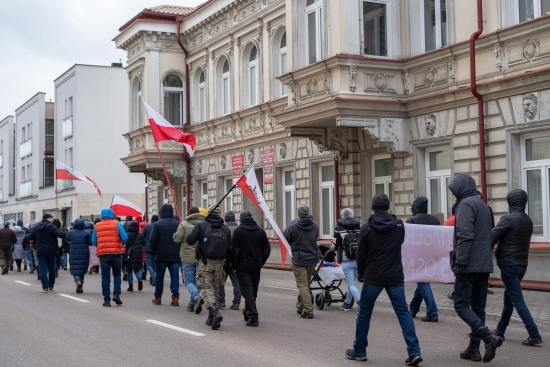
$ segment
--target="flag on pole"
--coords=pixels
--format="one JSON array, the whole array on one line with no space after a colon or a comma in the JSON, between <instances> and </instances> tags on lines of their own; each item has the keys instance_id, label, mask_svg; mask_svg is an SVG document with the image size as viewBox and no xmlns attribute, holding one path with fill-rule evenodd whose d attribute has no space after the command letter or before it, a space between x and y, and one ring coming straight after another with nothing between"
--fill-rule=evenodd
<instances>
[{"instance_id":1,"label":"flag on pole","mask_svg":"<svg viewBox=\"0 0 550 367\"><path fill-rule=\"evenodd\" d=\"M112 203L110 207L113 211L116 216L131 216L133 217L142 216L143 213L141 209L136 205L118 196L114 195L113 198Z\"/></svg>"},{"instance_id":2,"label":"flag on pole","mask_svg":"<svg viewBox=\"0 0 550 367\"><path fill-rule=\"evenodd\" d=\"M257 180L253 165L248 168L248 169L236 183L236 184L259 209L264 213L271 224L277 235L280 246L281 256L282 260L281 267L285 263L287 254L292 255L290 246L276 222L266 203Z\"/></svg>"},{"instance_id":3,"label":"flag on pole","mask_svg":"<svg viewBox=\"0 0 550 367\"><path fill-rule=\"evenodd\" d=\"M185 133L179 130L167 121L150 106L146 103L144 99L142 98L144 106L153 134L156 143L165 140L173 140L183 144L190 157L193 157L196 142L194 134Z\"/></svg>"},{"instance_id":4,"label":"flag on pole","mask_svg":"<svg viewBox=\"0 0 550 367\"><path fill-rule=\"evenodd\" d=\"M100 197L102 197L100 189L94 181L88 177L61 162L56 160L55 166L56 172L56 179L61 180L77 180L85 182L93 186L97 191Z\"/></svg>"}]
</instances>

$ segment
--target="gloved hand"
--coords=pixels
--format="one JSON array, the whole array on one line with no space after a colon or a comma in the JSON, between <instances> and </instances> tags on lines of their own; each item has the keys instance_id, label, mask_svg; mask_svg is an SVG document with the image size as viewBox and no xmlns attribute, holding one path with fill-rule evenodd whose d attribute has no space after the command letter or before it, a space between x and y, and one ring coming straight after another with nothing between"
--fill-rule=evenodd
<instances>
[{"instance_id":1,"label":"gloved hand","mask_svg":"<svg viewBox=\"0 0 550 367\"><path fill-rule=\"evenodd\" d=\"M460 264L455 264L452 268L452 270L455 276L457 276L461 274L465 274L466 272L466 265Z\"/></svg>"}]
</instances>

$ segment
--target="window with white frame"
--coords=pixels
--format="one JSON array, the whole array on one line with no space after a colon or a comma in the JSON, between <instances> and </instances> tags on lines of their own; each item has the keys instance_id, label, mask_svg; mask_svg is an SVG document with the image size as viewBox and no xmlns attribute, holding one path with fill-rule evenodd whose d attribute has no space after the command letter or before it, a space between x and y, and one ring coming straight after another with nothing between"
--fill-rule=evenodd
<instances>
[{"instance_id":1,"label":"window with white frame","mask_svg":"<svg viewBox=\"0 0 550 367\"><path fill-rule=\"evenodd\" d=\"M550 241L550 136L545 136L541 137L540 133L534 136L530 135L522 137L522 158L523 186L528 195L527 213L533 222L533 237L537 237L537 240Z\"/></svg>"},{"instance_id":2,"label":"window with white frame","mask_svg":"<svg viewBox=\"0 0 550 367\"><path fill-rule=\"evenodd\" d=\"M328 165L323 165L319 167L320 199L320 236L327 238L333 236L333 231L335 219L334 208L334 178L335 180L334 171L334 167L333 163Z\"/></svg>"},{"instance_id":3,"label":"window with white frame","mask_svg":"<svg viewBox=\"0 0 550 367\"><path fill-rule=\"evenodd\" d=\"M253 46L250 52L248 67L249 69L249 102L251 107L257 104L259 99L258 96L259 89L258 86L258 54L257 47Z\"/></svg>"},{"instance_id":4,"label":"window with white frame","mask_svg":"<svg viewBox=\"0 0 550 367\"><path fill-rule=\"evenodd\" d=\"M221 81L222 85L221 91L222 97L222 114L225 115L230 113L230 72L229 63L227 59L223 65Z\"/></svg>"},{"instance_id":5,"label":"window with white frame","mask_svg":"<svg viewBox=\"0 0 550 367\"><path fill-rule=\"evenodd\" d=\"M207 180L203 180L199 182L200 194L200 204L202 208L208 209L208 185Z\"/></svg>"},{"instance_id":6,"label":"window with white frame","mask_svg":"<svg viewBox=\"0 0 550 367\"><path fill-rule=\"evenodd\" d=\"M447 0L423 0L423 13L422 11L424 28L424 50L425 52L437 49L447 45Z\"/></svg>"},{"instance_id":7,"label":"window with white frame","mask_svg":"<svg viewBox=\"0 0 550 367\"><path fill-rule=\"evenodd\" d=\"M282 182L283 192L282 190L283 198L282 202L283 206L283 223L285 227L294 219L296 211L295 188L295 170L292 168L286 168L282 170Z\"/></svg>"},{"instance_id":8,"label":"window with white frame","mask_svg":"<svg viewBox=\"0 0 550 367\"><path fill-rule=\"evenodd\" d=\"M550 0L516 0L515 4L516 10L516 22L522 22L536 18L544 15L550 12Z\"/></svg>"},{"instance_id":9,"label":"window with white frame","mask_svg":"<svg viewBox=\"0 0 550 367\"><path fill-rule=\"evenodd\" d=\"M429 203L429 214L443 213L445 220L451 215L451 210L453 203L453 197L451 191L447 189L451 179L451 150L443 148L435 148L426 151L426 165L427 187Z\"/></svg>"},{"instance_id":10,"label":"window with white frame","mask_svg":"<svg viewBox=\"0 0 550 367\"><path fill-rule=\"evenodd\" d=\"M307 44L307 64L315 63L323 58L323 13L322 0L307 0L305 10L306 14Z\"/></svg>"},{"instance_id":11,"label":"window with white frame","mask_svg":"<svg viewBox=\"0 0 550 367\"><path fill-rule=\"evenodd\" d=\"M205 121L206 119L206 92L205 73L201 69L201 73L199 79L199 97L198 101L199 117L199 121Z\"/></svg>"},{"instance_id":12,"label":"window with white frame","mask_svg":"<svg viewBox=\"0 0 550 367\"><path fill-rule=\"evenodd\" d=\"M65 100L65 117L69 117L73 115L73 97L69 97L69 98Z\"/></svg>"},{"instance_id":13,"label":"window with white frame","mask_svg":"<svg viewBox=\"0 0 550 367\"><path fill-rule=\"evenodd\" d=\"M225 208L225 212L230 211L234 211L233 191L230 192L228 191L234 186L233 179L232 177L226 177L223 179L224 185L224 187L225 191L221 194L225 194L227 192L229 192L229 193L226 197L224 201Z\"/></svg>"},{"instance_id":14,"label":"window with white frame","mask_svg":"<svg viewBox=\"0 0 550 367\"><path fill-rule=\"evenodd\" d=\"M287 71L287 58L286 37L286 32L282 35L279 50L279 75L284 75ZM281 84L281 96L287 95L287 86L283 84Z\"/></svg>"},{"instance_id":15,"label":"window with white frame","mask_svg":"<svg viewBox=\"0 0 550 367\"><path fill-rule=\"evenodd\" d=\"M166 76L163 83L164 118L173 125L183 125L183 81L178 75L171 74Z\"/></svg>"},{"instance_id":16,"label":"window with white frame","mask_svg":"<svg viewBox=\"0 0 550 367\"><path fill-rule=\"evenodd\" d=\"M372 157L372 180L373 196L379 194L383 193L387 195L390 200L390 212L393 212L393 191L392 182L393 166L391 156L387 155L381 155Z\"/></svg>"},{"instance_id":17,"label":"window with white frame","mask_svg":"<svg viewBox=\"0 0 550 367\"><path fill-rule=\"evenodd\" d=\"M363 48L362 52L365 55L381 56L388 57L388 39L392 39L388 35L389 29L387 22L389 11L389 4L387 0L362 1L362 16L361 20L362 24Z\"/></svg>"},{"instance_id":18,"label":"window with white frame","mask_svg":"<svg viewBox=\"0 0 550 367\"><path fill-rule=\"evenodd\" d=\"M132 86L132 103L131 101L132 113L131 119L132 123L131 129L134 130L140 127L142 123L141 120L141 107L142 103L141 98L142 94L141 87L141 82L137 76L133 81Z\"/></svg>"}]
</instances>

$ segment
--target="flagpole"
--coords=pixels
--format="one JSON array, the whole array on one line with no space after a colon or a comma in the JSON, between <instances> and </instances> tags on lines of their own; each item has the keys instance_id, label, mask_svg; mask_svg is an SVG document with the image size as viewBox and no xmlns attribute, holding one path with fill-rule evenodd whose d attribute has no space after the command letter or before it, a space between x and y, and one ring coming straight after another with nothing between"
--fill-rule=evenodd
<instances>
[{"instance_id":1,"label":"flagpole","mask_svg":"<svg viewBox=\"0 0 550 367\"><path fill-rule=\"evenodd\" d=\"M209 218L212 213L223 201L232 191L237 186L236 182L231 188L222 198L212 209L213 210L209 210L209 212L205 220Z\"/></svg>"}]
</instances>

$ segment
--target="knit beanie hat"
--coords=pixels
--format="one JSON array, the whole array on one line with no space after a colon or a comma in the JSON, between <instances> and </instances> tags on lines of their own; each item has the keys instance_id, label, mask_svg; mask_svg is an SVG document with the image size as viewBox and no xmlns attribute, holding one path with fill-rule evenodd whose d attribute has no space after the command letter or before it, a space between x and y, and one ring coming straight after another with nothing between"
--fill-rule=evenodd
<instances>
[{"instance_id":1,"label":"knit beanie hat","mask_svg":"<svg viewBox=\"0 0 550 367\"><path fill-rule=\"evenodd\" d=\"M46 219L53 218L53 216L51 214L47 213L44 214L42 219L44 220Z\"/></svg>"},{"instance_id":2,"label":"knit beanie hat","mask_svg":"<svg viewBox=\"0 0 550 367\"><path fill-rule=\"evenodd\" d=\"M240 220L243 221L243 220L246 221L247 219L251 219L253 218L251 212L249 211L242 211L240 215ZM227 217L227 212L226 214L226 219ZM227 222L227 219L226 220Z\"/></svg>"},{"instance_id":3,"label":"knit beanie hat","mask_svg":"<svg viewBox=\"0 0 550 367\"><path fill-rule=\"evenodd\" d=\"M344 220L345 219L353 218L354 216L353 210L350 208L346 208L341 211L341 216Z\"/></svg>"},{"instance_id":4,"label":"knit beanie hat","mask_svg":"<svg viewBox=\"0 0 550 367\"><path fill-rule=\"evenodd\" d=\"M232 211L227 211L225 214L225 222L235 222L235 213ZM251 213L249 212L248 212L249 214ZM242 217L242 214L241 215Z\"/></svg>"},{"instance_id":5,"label":"knit beanie hat","mask_svg":"<svg viewBox=\"0 0 550 367\"><path fill-rule=\"evenodd\" d=\"M373 197L371 208L374 211L386 211L390 208L390 203L389 199L387 195L382 193L383 194L378 194Z\"/></svg>"},{"instance_id":6,"label":"knit beanie hat","mask_svg":"<svg viewBox=\"0 0 550 367\"><path fill-rule=\"evenodd\" d=\"M309 214L309 207L306 205L302 204L300 205L299 206L297 212L298 213L298 217L302 219L305 218L307 218Z\"/></svg>"},{"instance_id":7,"label":"knit beanie hat","mask_svg":"<svg viewBox=\"0 0 550 367\"><path fill-rule=\"evenodd\" d=\"M199 213L199 211L198 207L191 206L190 209L189 214L194 214Z\"/></svg>"}]
</instances>

